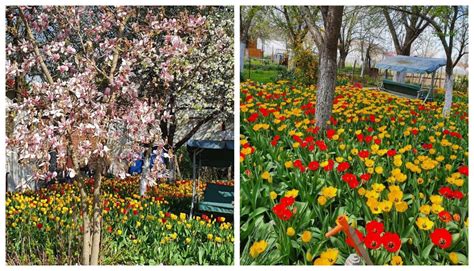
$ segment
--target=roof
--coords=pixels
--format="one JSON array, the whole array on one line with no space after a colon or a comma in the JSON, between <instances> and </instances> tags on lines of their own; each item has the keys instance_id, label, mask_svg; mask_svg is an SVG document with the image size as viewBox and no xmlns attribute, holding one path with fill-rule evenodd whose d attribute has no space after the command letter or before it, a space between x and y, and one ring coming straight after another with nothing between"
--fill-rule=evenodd
<instances>
[{"instance_id":1,"label":"roof","mask_svg":"<svg viewBox=\"0 0 474 271\"><path fill-rule=\"evenodd\" d=\"M431 73L435 71L439 68L446 65L446 59L438 58L426 58L422 57L398 55L393 57L389 57L384 59L375 65L376 68L392 70L399 72L416 73Z\"/></svg>"},{"instance_id":2,"label":"roof","mask_svg":"<svg viewBox=\"0 0 474 271\"><path fill-rule=\"evenodd\" d=\"M233 164L234 148L233 131L223 131L219 132L215 132L213 137L208 139L206 138L192 139L187 142L187 147L191 160L193 160L193 153L196 152L196 157L197 163L202 166L219 167L228 167Z\"/></svg>"}]
</instances>

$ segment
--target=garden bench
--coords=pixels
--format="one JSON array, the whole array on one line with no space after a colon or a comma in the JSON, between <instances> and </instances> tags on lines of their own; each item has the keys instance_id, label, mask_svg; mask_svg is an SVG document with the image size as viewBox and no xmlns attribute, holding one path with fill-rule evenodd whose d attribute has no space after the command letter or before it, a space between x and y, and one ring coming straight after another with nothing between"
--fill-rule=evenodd
<instances>
[{"instance_id":1,"label":"garden bench","mask_svg":"<svg viewBox=\"0 0 474 271\"><path fill-rule=\"evenodd\" d=\"M377 68L385 70L385 79L382 80L380 89L385 91L403 94L415 98L422 99L424 102L429 101L433 101L433 95L435 76L437 70L441 67L446 65L446 59L433 58L415 57L411 56L397 55L398 56L389 57L384 59L375 65ZM386 70L390 70L401 73L431 74L431 86L425 86L418 84L410 84L397 82L387 79L388 74ZM423 83L423 82L420 76L420 82Z\"/></svg>"},{"instance_id":2,"label":"garden bench","mask_svg":"<svg viewBox=\"0 0 474 271\"><path fill-rule=\"evenodd\" d=\"M388 79L383 79L381 88L385 90L401 93L411 96L416 97L418 97L419 93L421 89L421 85L411 84L401 83L393 81Z\"/></svg>"},{"instance_id":3,"label":"garden bench","mask_svg":"<svg viewBox=\"0 0 474 271\"><path fill-rule=\"evenodd\" d=\"M200 203L198 200L197 188L199 183L199 172L201 167L228 168L233 166L234 159L234 150L233 131L222 131L216 133L214 138L218 140L208 139L190 139L187 143L187 149L193 164L193 194L191 202L191 208L189 217L193 218L193 210L196 203L198 211L233 215L234 206L234 186L229 186L217 184L209 183L204 192L204 198Z\"/></svg>"},{"instance_id":4,"label":"garden bench","mask_svg":"<svg viewBox=\"0 0 474 271\"><path fill-rule=\"evenodd\" d=\"M382 84L380 88L383 90L391 92L399 93L410 96L410 97L417 98L428 101L432 101L433 99L433 93L426 88L424 88L419 84L414 84L402 83L394 81L387 79L383 79ZM429 97L426 96L428 95Z\"/></svg>"},{"instance_id":5,"label":"garden bench","mask_svg":"<svg viewBox=\"0 0 474 271\"><path fill-rule=\"evenodd\" d=\"M234 211L234 186L222 185L215 184L209 183L204 193L204 198L199 204L198 210L204 212L226 214L233 215Z\"/></svg>"}]
</instances>

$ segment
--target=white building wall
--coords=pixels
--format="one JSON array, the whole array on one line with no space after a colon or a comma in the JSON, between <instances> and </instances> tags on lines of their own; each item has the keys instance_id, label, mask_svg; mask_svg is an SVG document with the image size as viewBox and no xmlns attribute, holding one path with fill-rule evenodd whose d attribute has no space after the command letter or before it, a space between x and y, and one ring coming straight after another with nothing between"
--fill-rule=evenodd
<instances>
[{"instance_id":1,"label":"white building wall","mask_svg":"<svg viewBox=\"0 0 474 271\"><path fill-rule=\"evenodd\" d=\"M286 44L284 41L272 40L263 40L259 38L257 40L257 48L263 50L264 54L264 56L272 56L272 54L281 53L286 52L287 49Z\"/></svg>"}]
</instances>

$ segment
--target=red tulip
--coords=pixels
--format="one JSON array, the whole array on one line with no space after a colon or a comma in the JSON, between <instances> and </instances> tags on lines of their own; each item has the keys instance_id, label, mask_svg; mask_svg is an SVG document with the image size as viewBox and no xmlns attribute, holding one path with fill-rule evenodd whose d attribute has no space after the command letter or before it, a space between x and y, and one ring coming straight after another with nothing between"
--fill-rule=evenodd
<instances>
[{"instance_id":1,"label":"red tulip","mask_svg":"<svg viewBox=\"0 0 474 271\"><path fill-rule=\"evenodd\" d=\"M468 166L464 166L466 165L459 167L458 172L466 176L468 176Z\"/></svg>"},{"instance_id":2,"label":"red tulip","mask_svg":"<svg viewBox=\"0 0 474 271\"><path fill-rule=\"evenodd\" d=\"M364 150L360 150L358 154L360 158L368 158L370 153L368 152L370 151Z\"/></svg>"},{"instance_id":3,"label":"red tulip","mask_svg":"<svg viewBox=\"0 0 474 271\"><path fill-rule=\"evenodd\" d=\"M311 161L308 165L308 169L312 171L314 171L318 169L319 167L319 163L316 161Z\"/></svg>"},{"instance_id":4,"label":"red tulip","mask_svg":"<svg viewBox=\"0 0 474 271\"><path fill-rule=\"evenodd\" d=\"M344 162L340 163L337 167L337 171L339 172L343 172L347 170L348 168L349 170L350 164L347 162Z\"/></svg>"},{"instance_id":5,"label":"red tulip","mask_svg":"<svg viewBox=\"0 0 474 271\"><path fill-rule=\"evenodd\" d=\"M250 115L247 119L249 122L255 122L258 118L258 113L254 113Z\"/></svg>"},{"instance_id":6,"label":"red tulip","mask_svg":"<svg viewBox=\"0 0 474 271\"><path fill-rule=\"evenodd\" d=\"M295 202L295 199L292 197L283 197L282 199L281 197L280 204L281 204L285 207L287 207L291 205Z\"/></svg>"},{"instance_id":7,"label":"red tulip","mask_svg":"<svg viewBox=\"0 0 474 271\"><path fill-rule=\"evenodd\" d=\"M397 151L395 149L391 149L387 151L387 155L390 157L394 156L395 154L396 156Z\"/></svg>"},{"instance_id":8,"label":"red tulip","mask_svg":"<svg viewBox=\"0 0 474 271\"><path fill-rule=\"evenodd\" d=\"M384 232L384 224L375 220L373 220L366 224L366 230L368 234L371 233L377 234L380 235Z\"/></svg>"},{"instance_id":9,"label":"red tulip","mask_svg":"<svg viewBox=\"0 0 474 271\"><path fill-rule=\"evenodd\" d=\"M381 246L382 242L382 239L379 234L372 233L368 233L365 238L364 241L365 246L370 249L377 249Z\"/></svg>"},{"instance_id":10,"label":"red tulip","mask_svg":"<svg viewBox=\"0 0 474 271\"><path fill-rule=\"evenodd\" d=\"M438 213L438 215L439 219L443 222L447 223L451 221L452 220L452 216L451 215L448 211L444 210Z\"/></svg>"},{"instance_id":11,"label":"red tulip","mask_svg":"<svg viewBox=\"0 0 474 271\"><path fill-rule=\"evenodd\" d=\"M437 246L443 249L449 248L451 246L452 240L452 236L449 232L449 231L443 228L436 228L430 235L430 237L433 243Z\"/></svg>"},{"instance_id":12,"label":"red tulip","mask_svg":"<svg viewBox=\"0 0 474 271\"><path fill-rule=\"evenodd\" d=\"M387 251L392 253L396 252L400 249L401 245L401 240L398 234L394 233L385 233L382 238L382 242L384 247Z\"/></svg>"}]
</instances>

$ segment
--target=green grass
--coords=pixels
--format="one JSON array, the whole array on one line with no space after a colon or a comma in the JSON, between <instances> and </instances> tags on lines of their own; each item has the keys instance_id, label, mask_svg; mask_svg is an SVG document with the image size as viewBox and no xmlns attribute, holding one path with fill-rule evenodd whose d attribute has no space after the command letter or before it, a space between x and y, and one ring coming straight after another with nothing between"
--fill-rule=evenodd
<instances>
[{"instance_id":1,"label":"green grass","mask_svg":"<svg viewBox=\"0 0 474 271\"><path fill-rule=\"evenodd\" d=\"M250 77L249 74L249 69L244 69L243 77L244 81L245 81L249 79L257 82L264 83L275 82L277 79L279 72L280 71L272 70L250 70Z\"/></svg>"},{"instance_id":2,"label":"green grass","mask_svg":"<svg viewBox=\"0 0 474 271\"><path fill-rule=\"evenodd\" d=\"M245 59L244 66L244 71L241 78L243 81L250 80L257 82L264 83L275 82L278 78L281 73L286 71L286 66L279 65L271 61L270 59L266 58L262 59L250 58L250 64L248 59Z\"/></svg>"}]
</instances>

